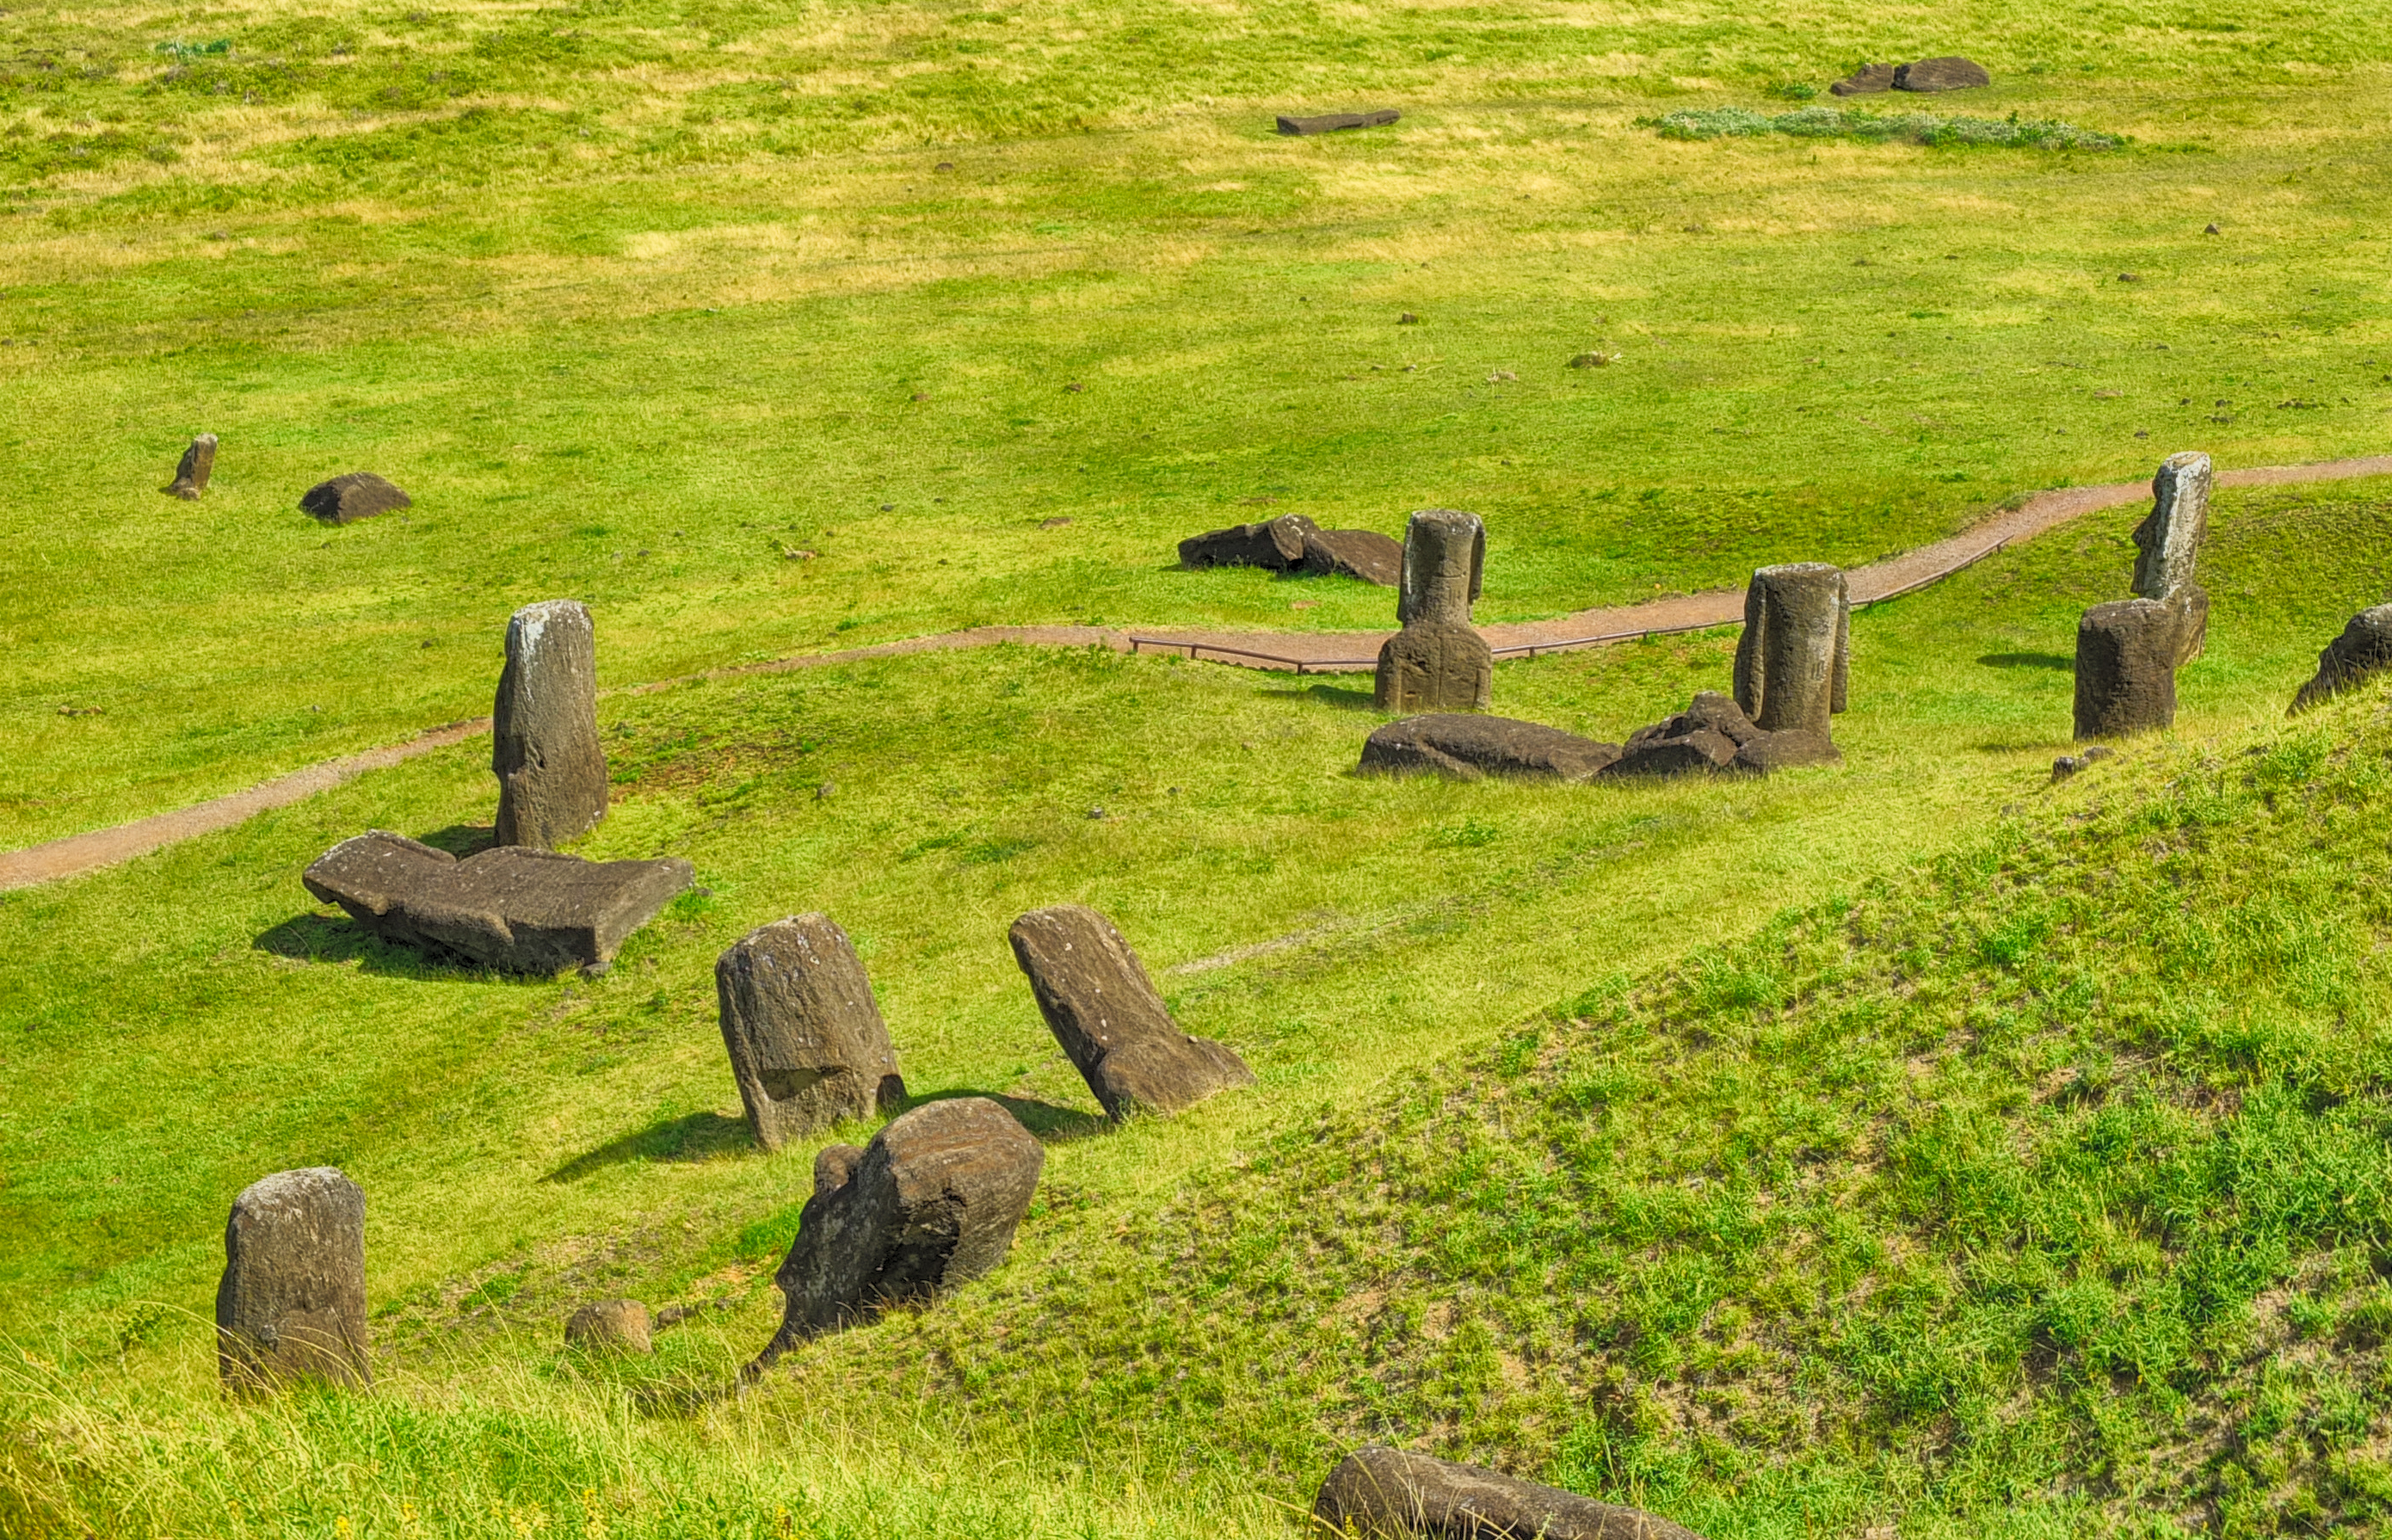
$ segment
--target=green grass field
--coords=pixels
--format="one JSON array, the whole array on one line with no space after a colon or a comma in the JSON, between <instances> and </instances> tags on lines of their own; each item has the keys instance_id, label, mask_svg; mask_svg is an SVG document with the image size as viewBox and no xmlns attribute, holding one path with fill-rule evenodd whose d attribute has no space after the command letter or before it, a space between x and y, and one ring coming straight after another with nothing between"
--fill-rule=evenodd
<instances>
[{"instance_id":1,"label":"green grass field","mask_svg":"<svg viewBox=\"0 0 2392 1540\"><path fill-rule=\"evenodd\" d=\"M583 854L688 856L701 881L597 980L510 981L366 941L297 884L308 859L367 826L457 842L492 814L486 744L468 743L113 871L0 898L0 1532L35 1536L1286 1534L1343 1449L1379 1436L1656 1508L1719 1539L1803 1534L2261 1534L2381 1529L2392 1482L2382 1014L2383 697L2281 725L2282 708L2348 614L2392 592L2392 487L2370 484L2221 496L2204 570L2216 610L2176 731L2059 788L2076 613L2125 591L2138 509L2094 515L1857 620L1845 767L1761 781L1549 789L1357 779L1369 686L1060 649L920 655L610 696L601 706L618 802ZM1866 561L1951 532L2022 488L2136 477L2187 446L2234 467L2382 450L2392 369L2381 278L2391 47L2372 9L1443 6L576 6L0 13L0 346L11 493L0 502L0 847L108 825L488 708L505 615L533 598L589 601L610 686L982 623L1385 626L1384 589L1172 566L1181 535L1281 511L1396 532L1412 507L1466 506L1489 521L1489 621L1734 583L1763 561ZM818 908L856 937L916 1094L1000 1095L1049 1145L1042 1195L1007 1267L949 1301L805 1348L748 1400L669 1412L761 1345L812 1153L749 1146L713 1019L712 958L754 924ZM209 1309L230 1197L267 1171L334 1162L366 1187L380 1389L239 1407L215 1397ZM1045 1030L1002 938L1013 914L1069 899L1114 915L1190 1030L1232 1043L1262 1082L1176 1119L1110 1129ZM1952 51L1986 61L1997 85L1929 107L2127 136L2109 152L1790 138L1667 139L1638 119L1722 105L1781 112L1861 59ZM1724 685L1734 635L1722 631L1502 666L1495 708L1607 738ZM635 1369L564 1354L563 1314L604 1294L708 1307ZM295 509L308 484L356 468L408 487L409 515L323 530ZM1398 105L1398 126L1321 140L1273 136L1273 111ZM184 440L224 435L204 501L159 497Z\"/></svg>"}]
</instances>

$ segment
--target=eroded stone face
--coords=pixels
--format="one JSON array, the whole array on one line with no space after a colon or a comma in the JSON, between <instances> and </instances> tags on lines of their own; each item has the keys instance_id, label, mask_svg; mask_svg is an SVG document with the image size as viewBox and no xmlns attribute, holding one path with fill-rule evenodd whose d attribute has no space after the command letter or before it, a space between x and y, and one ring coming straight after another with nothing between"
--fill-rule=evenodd
<instances>
[{"instance_id":1,"label":"eroded stone face","mask_svg":"<svg viewBox=\"0 0 2392 1540\"><path fill-rule=\"evenodd\" d=\"M2208 455L2191 450L2170 456L2161 466L2153 480L2153 509L2132 534L2138 552L2131 589L2138 596L2164 602L2177 613L2178 632L2174 661L2179 667L2198 658L2204 649L2209 597L2197 580L2198 555L2205 538L2215 473Z\"/></svg>"},{"instance_id":2,"label":"eroded stone face","mask_svg":"<svg viewBox=\"0 0 2392 1540\"><path fill-rule=\"evenodd\" d=\"M2182 617L2165 602L2151 599L2137 599L2100 604L2086 611L2080 620L2075 658L2074 737L2079 740L2120 737L2171 727L2177 705L2174 674Z\"/></svg>"},{"instance_id":3,"label":"eroded stone face","mask_svg":"<svg viewBox=\"0 0 2392 1540\"><path fill-rule=\"evenodd\" d=\"M607 771L596 720L594 631L587 608L572 600L553 600L525 606L511 617L506 635L506 660L497 692L493 717L493 770L501 784L495 838L502 845L552 848L585 834L604 818L608 797Z\"/></svg>"},{"instance_id":4,"label":"eroded stone face","mask_svg":"<svg viewBox=\"0 0 2392 1540\"><path fill-rule=\"evenodd\" d=\"M1498 1536L1521 1540L1702 1540L1696 1532L1643 1510L1605 1503L1477 1467L1374 1444L1356 1451L1333 1469L1319 1492L1312 1516L1324 1533L1370 1540L1489 1540Z\"/></svg>"},{"instance_id":5,"label":"eroded stone face","mask_svg":"<svg viewBox=\"0 0 2392 1540\"><path fill-rule=\"evenodd\" d=\"M1442 712L1483 710L1491 704L1492 653L1483 638L1470 625L1446 625L1423 622L1408 626L1382 645L1374 680L1374 703L1379 710L1392 712Z\"/></svg>"},{"instance_id":6,"label":"eroded stone face","mask_svg":"<svg viewBox=\"0 0 2392 1540\"><path fill-rule=\"evenodd\" d=\"M722 1031L752 1132L765 1150L869 1112L893 1109L905 1096L891 1042L862 964L844 931L826 915L811 912L758 927L721 955L716 971Z\"/></svg>"},{"instance_id":7,"label":"eroded stone face","mask_svg":"<svg viewBox=\"0 0 2392 1540\"><path fill-rule=\"evenodd\" d=\"M2340 635L2320 653L2319 667L2313 678L2302 688L2289 710L2293 715L2311 708L2392 666L2392 603L2369 608L2353 616Z\"/></svg>"},{"instance_id":8,"label":"eroded stone face","mask_svg":"<svg viewBox=\"0 0 2392 1540\"><path fill-rule=\"evenodd\" d=\"M1429 510L1413 512L1407 525L1398 605L1398 625L1408 628L1416 625L1469 627L1472 605L1480 595L1484 566L1485 535L1483 523L1476 514L1451 510Z\"/></svg>"},{"instance_id":9,"label":"eroded stone face","mask_svg":"<svg viewBox=\"0 0 2392 1540\"><path fill-rule=\"evenodd\" d=\"M1831 715L1844 710L1848 692L1850 606L1843 572L1827 563L1805 563L1757 569L1748 587L1744 627L1736 656L1733 681L1735 703L1760 730L1771 732L1788 731L1831 736Z\"/></svg>"},{"instance_id":10,"label":"eroded stone face","mask_svg":"<svg viewBox=\"0 0 2392 1540\"><path fill-rule=\"evenodd\" d=\"M214 1304L220 1375L228 1388L265 1391L301 1378L345 1384L370 1384L368 1320L364 1269L364 1196L357 1184L333 1167L280 1171L250 1185L233 1203L226 1232L227 1262Z\"/></svg>"}]
</instances>

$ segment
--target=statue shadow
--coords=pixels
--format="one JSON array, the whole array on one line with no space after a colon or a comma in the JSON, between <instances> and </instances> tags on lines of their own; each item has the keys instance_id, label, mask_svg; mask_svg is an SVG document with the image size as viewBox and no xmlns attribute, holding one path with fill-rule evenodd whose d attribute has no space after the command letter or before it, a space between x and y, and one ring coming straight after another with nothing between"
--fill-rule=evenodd
<instances>
[{"instance_id":1,"label":"statue shadow","mask_svg":"<svg viewBox=\"0 0 2392 1540\"><path fill-rule=\"evenodd\" d=\"M584 1153L540 1178L543 1183L567 1184L580 1181L610 1167L635 1162L675 1164L693 1164L725 1158L755 1147L746 1120L708 1111L664 1120Z\"/></svg>"},{"instance_id":2,"label":"statue shadow","mask_svg":"<svg viewBox=\"0 0 2392 1540\"><path fill-rule=\"evenodd\" d=\"M495 825L454 824L416 836L422 843L462 859L496 848Z\"/></svg>"},{"instance_id":3,"label":"statue shadow","mask_svg":"<svg viewBox=\"0 0 2392 1540\"><path fill-rule=\"evenodd\" d=\"M451 953L429 951L387 941L376 937L344 914L304 912L267 929L253 938L254 949L299 962L337 965L354 964L363 972L388 977L432 980L538 983L550 981L542 977L499 972Z\"/></svg>"},{"instance_id":4,"label":"statue shadow","mask_svg":"<svg viewBox=\"0 0 2392 1540\"><path fill-rule=\"evenodd\" d=\"M1309 699L1342 710L1367 711L1376 710L1374 691L1326 684L1315 684L1307 687L1265 690L1258 692L1266 698L1298 700Z\"/></svg>"},{"instance_id":5,"label":"statue shadow","mask_svg":"<svg viewBox=\"0 0 2392 1540\"><path fill-rule=\"evenodd\" d=\"M941 1101L967 1097L979 1097L998 1103L1043 1144L1060 1144L1101 1134L1111 1130L1112 1124L1101 1113L1066 1107L1032 1098L1019 1097L966 1087L928 1095L911 1101L907 1109Z\"/></svg>"},{"instance_id":6,"label":"statue shadow","mask_svg":"<svg viewBox=\"0 0 2392 1540\"><path fill-rule=\"evenodd\" d=\"M2002 668L2032 667L2074 672L2074 661L2073 656L2045 653L2021 652L1984 654L1976 660L1982 666Z\"/></svg>"}]
</instances>

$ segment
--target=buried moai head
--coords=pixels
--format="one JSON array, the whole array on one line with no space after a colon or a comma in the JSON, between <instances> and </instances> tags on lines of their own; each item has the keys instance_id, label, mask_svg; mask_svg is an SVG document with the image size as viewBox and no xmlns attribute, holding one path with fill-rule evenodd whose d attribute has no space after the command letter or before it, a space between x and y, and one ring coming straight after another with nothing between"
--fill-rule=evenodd
<instances>
[{"instance_id":1,"label":"buried moai head","mask_svg":"<svg viewBox=\"0 0 2392 1540\"><path fill-rule=\"evenodd\" d=\"M2318 671L2297 694L2287 714L2297 714L2318 705L2392 667L2392 602L2361 611L2347 623L2344 630L2320 653Z\"/></svg>"},{"instance_id":2,"label":"buried moai head","mask_svg":"<svg viewBox=\"0 0 2392 1540\"><path fill-rule=\"evenodd\" d=\"M1826 563L1806 562L1755 570L1748 588L1744 625L1733 667L1734 702L1764 731L1805 731L1828 736L1832 715L1846 710L1848 690L1850 602L1843 571Z\"/></svg>"},{"instance_id":3,"label":"buried moai head","mask_svg":"<svg viewBox=\"0 0 2392 1540\"><path fill-rule=\"evenodd\" d=\"M220 1375L228 1389L263 1391L292 1380L317 1379L336 1383L370 1383L364 1262L364 1197L359 1187L337 1169L322 1167L282 1171L255 1182L236 1198L226 1229L227 1262L215 1301Z\"/></svg>"},{"instance_id":4,"label":"buried moai head","mask_svg":"<svg viewBox=\"0 0 2392 1540\"><path fill-rule=\"evenodd\" d=\"M593 626L587 609L573 600L553 600L524 606L510 618L505 643L506 659L496 698L493 718L493 770L501 783L495 835L498 845L550 848L581 835L604 819L607 805L607 772L597 730Z\"/></svg>"},{"instance_id":5,"label":"buried moai head","mask_svg":"<svg viewBox=\"0 0 2392 1540\"><path fill-rule=\"evenodd\" d=\"M213 464L218 445L217 434L202 434L194 438L180 458L174 480L162 491L185 500L198 500L205 491L212 475Z\"/></svg>"},{"instance_id":6,"label":"buried moai head","mask_svg":"<svg viewBox=\"0 0 2392 1540\"><path fill-rule=\"evenodd\" d=\"M2177 707L2175 672L2181 617L2170 604L2152 599L2137 599L2095 605L2081 616L2075 655L2074 736L2078 741L2119 737L2171 727Z\"/></svg>"},{"instance_id":7,"label":"buried moai head","mask_svg":"<svg viewBox=\"0 0 2392 1540\"><path fill-rule=\"evenodd\" d=\"M844 931L826 915L812 912L760 926L721 955L716 968L721 1028L748 1121L758 1145L768 1151L838 1122L901 1105L905 1094L889 1034L862 964Z\"/></svg>"},{"instance_id":8,"label":"buried moai head","mask_svg":"<svg viewBox=\"0 0 2392 1540\"><path fill-rule=\"evenodd\" d=\"M1485 528L1478 515L1453 510L1427 510L1411 513L1406 532L1398 601L1398 626L1433 625L1468 626L1471 622L1471 607L1481 592L1485 555Z\"/></svg>"}]
</instances>

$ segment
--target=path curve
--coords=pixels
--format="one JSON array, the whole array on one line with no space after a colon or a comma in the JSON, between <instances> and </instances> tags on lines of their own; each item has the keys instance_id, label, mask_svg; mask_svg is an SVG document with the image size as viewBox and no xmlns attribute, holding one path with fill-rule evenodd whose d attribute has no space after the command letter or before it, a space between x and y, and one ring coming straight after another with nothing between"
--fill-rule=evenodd
<instances>
[{"instance_id":1,"label":"path curve","mask_svg":"<svg viewBox=\"0 0 2392 1540\"><path fill-rule=\"evenodd\" d=\"M607 694L643 694L695 680L791 671L883 657L1006 643L1064 646L1101 645L1125 653L1166 652L1228 664L1306 673L1369 671L1388 631L1326 633L1243 633L1054 626L993 626L723 668L607 691ZM351 779L488 732L489 719L484 717L426 731L409 741L312 766L234 794L112 827L76 835L0 855L0 891L26 887L118 864L180 841L236 825L257 813L294 803ZM2042 491L1951 537L1847 573L1854 604L1875 603L1922 589L2017 542L2089 512L2150 498L2148 482ZM1496 656L1527 656L1741 623L1742 590L1722 589L1665 597L1635 605L1585 610L1554 620L1481 627ZM2392 474L2392 454L2306 464L2220 471L2217 485L2237 488Z\"/></svg>"}]
</instances>

